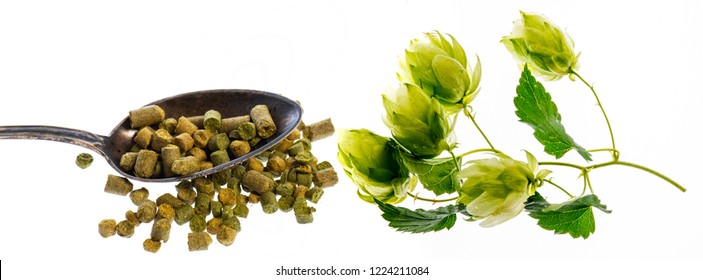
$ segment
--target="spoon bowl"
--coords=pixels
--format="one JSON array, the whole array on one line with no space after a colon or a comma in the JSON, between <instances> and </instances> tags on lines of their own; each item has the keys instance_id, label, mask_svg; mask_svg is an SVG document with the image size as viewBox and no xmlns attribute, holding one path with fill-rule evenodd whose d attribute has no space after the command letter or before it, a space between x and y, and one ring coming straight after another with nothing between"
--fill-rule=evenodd
<instances>
[{"instance_id":1,"label":"spoon bowl","mask_svg":"<svg viewBox=\"0 0 703 280\"><path fill-rule=\"evenodd\" d=\"M133 180L148 182L176 182L210 175L231 167L238 164L269 149L282 140L298 126L302 116L302 109L296 102L280 95L268 92L253 90L231 89L220 89L199 91L181 94L159 100L145 105L159 105L166 113L166 118L177 118L181 116L195 116L204 114L208 110L218 110L223 117L230 117L248 115L252 107L262 104L267 106L277 129L273 136L261 140L248 154L212 168L184 176L156 178L142 178L126 172L119 167L119 162L123 154L131 150L134 143L133 138L137 131L131 128L129 118L124 118L112 131L108 136L97 135L86 131L68 128L36 125L22 126L0 126L0 139L50 140L78 145L92 150L104 157L112 168L123 176Z\"/></svg>"}]
</instances>

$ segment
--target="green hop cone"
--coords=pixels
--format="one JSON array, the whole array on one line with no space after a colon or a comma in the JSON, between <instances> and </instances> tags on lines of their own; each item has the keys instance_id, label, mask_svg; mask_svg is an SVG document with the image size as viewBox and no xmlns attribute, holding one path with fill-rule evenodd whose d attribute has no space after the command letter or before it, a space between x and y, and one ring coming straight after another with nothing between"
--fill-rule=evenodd
<instances>
[{"instance_id":1,"label":"green hop cone","mask_svg":"<svg viewBox=\"0 0 703 280\"><path fill-rule=\"evenodd\" d=\"M528 163L514 160L504 154L496 154L497 158L483 159L471 161L469 166L461 170L457 176L465 181L459 190L458 203L465 204L467 212L472 215L474 219L483 219L480 225L485 228L495 226L515 217L523 210L525 201L535 193L536 189L552 171L546 170L539 171L537 160L528 151L527 155Z\"/></svg>"},{"instance_id":2,"label":"green hop cone","mask_svg":"<svg viewBox=\"0 0 703 280\"><path fill-rule=\"evenodd\" d=\"M537 14L532 14L521 11L521 18L514 22L514 28L510 36L503 37L501 41L512 54L521 66L526 63L532 72L548 80L556 80L578 69L578 60L579 54L574 52L574 43L570 36L545 17Z\"/></svg>"},{"instance_id":3,"label":"green hop cone","mask_svg":"<svg viewBox=\"0 0 703 280\"><path fill-rule=\"evenodd\" d=\"M417 178L411 175L402 163L398 154L398 148L393 146L393 142L389 138L378 135L366 129L344 130L339 132L338 149L338 159L342 165L345 172L359 188L357 192L360 198L370 203L375 203L373 198L391 204L399 203L406 198L408 192L413 190L417 182Z\"/></svg>"},{"instance_id":4,"label":"green hop cone","mask_svg":"<svg viewBox=\"0 0 703 280\"><path fill-rule=\"evenodd\" d=\"M403 147L416 156L422 158L432 158L449 149L455 144L451 125L443 108L436 99L428 97L418 86L411 84L403 84L394 88L390 88L382 95L385 111L384 122L391 131L394 139Z\"/></svg>"},{"instance_id":5,"label":"green hop cone","mask_svg":"<svg viewBox=\"0 0 703 280\"><path fill-rule=\"evenodd\" d=\"M430 96L437 99L445 108L451 114L458 112L463 106L470 103L478 93L481 74L481 67L479 58L473 70L468 62L463 49L453 36L446 34L450 41L442 34L436 31L426 33L424 38L412 40L410 45L405 52L405 57L401 57L400 62L399 80L404 83L412 83L418 85Z\"/></svg>"}]
</instances>

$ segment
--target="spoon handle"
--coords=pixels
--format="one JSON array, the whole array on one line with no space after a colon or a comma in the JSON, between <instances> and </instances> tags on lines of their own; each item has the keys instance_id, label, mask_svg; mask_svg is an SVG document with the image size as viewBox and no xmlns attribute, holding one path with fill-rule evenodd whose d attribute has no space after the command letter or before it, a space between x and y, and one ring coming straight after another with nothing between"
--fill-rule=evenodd
<instances>
[{"instance_id":1,"label":"spoon handle","mask_svg":"<svg viewBox=\"0 0 703 280\"><path fill-rule=\"evenodd\" d=\"M104 154L103 148L104 146L105 137L81 130L67 128L50 126L0 126L0 139L16 139L39 140L46 140L62 142L81 146L95 151Z\"/></svg>"}]
</instances>

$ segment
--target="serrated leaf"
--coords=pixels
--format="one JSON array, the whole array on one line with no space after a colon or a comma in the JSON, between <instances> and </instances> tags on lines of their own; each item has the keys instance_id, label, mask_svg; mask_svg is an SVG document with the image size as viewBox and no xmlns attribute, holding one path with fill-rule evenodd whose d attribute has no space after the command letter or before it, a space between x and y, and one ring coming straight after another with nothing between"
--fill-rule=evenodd
<instances>
[{"instance_id":1,"label":"serrated leaf","mask_svg":"<svg viewBox=\"0 0 703 280\"><path fill-rule=\"evenodd\" d=\"M461 212L465 210L465 206L461 205L451 205L440 207L436 209L430 210L419 209L413 210L384 203L374 198L374 200L383 212L382 217L389 222L389 226L403 232L419 233L423 233L445 229L450 229L456 223L456 213Z\"/></svg>"},{"instance_id":2,"label":"serrated leaf","mask_svg":"<svg viewBox=\"0 0 703 280\"><path fill-rule=\"evenodd\" d=\"M459 180L456 175L458 171L456 167L457 165L453 158L417 159L408 154L402 153L402 159L407 169L418 177L424 188L432 191L437 195L454 193L459 188L460 184ZM459 165L462 165L459 158Z\"/></svg>"},{"instance_id":3,"label":"serrated leaf","mask_svg":"<svg viewBox=\"0 0 703 280\"><path fill-rule=\"evenodd\" d=\"M588 195L580 197L558 204L550 204L538 193L532 196L526 201L525 211L532 212L528 215L538 220L538 225L547 230L552 230L557 234L569 234L574 238L582 238L587 239L595 230L595 221L592 209L594 207L609 214L611 211L607 209L606 205L602 204L596 195Z\"/></svg>"},{"instance_id":4,"label":"serrated leaf","mask_svg":"<svg viewBox=\"0 0 703 280\"><path fill-rule=\"evenodd\" d=\"M576 143L572 137L567 134L561 120L561 116L558 112L556 104L552 100L551 96L545 89L541 83L537 81L526 66L525 66L516 89L517 95L514 99L514 103L516 107L516 114L520 119L520 121L529 125L535 130L534 135L537 140L545 147L544 151L549 154L554 156L558 159L571 149L575 149L586 161L591 161L591 155L582 147Z\"/></svg>"}]
</instances>

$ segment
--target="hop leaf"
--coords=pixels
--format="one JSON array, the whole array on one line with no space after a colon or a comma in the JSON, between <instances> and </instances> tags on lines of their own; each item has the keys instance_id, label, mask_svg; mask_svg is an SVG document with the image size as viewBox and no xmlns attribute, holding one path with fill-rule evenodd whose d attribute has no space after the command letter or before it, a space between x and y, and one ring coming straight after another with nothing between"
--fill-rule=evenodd
<instances>
[{"instance_id":1,"label":"hop leaf","mask_svg":"<svg viewBox=\"0 0 703 280\"><path fill-rule=\"evenodd\" d=\"M592 160L590 154L582 147L576 143L572 137L567 134L561 120L561 116L558 111L556 105L552 100L551 95L545 91L543 85L534 78L526 65L516 88L517 95L514 99L514 103L517 109L516 114L520 119L520 121L529 125L535 130L534 135L537 140L545 146L545 152L556 157L557 159L562 157L565 153L572 149L576 149L581 156L588 161Z\"/></svg>"},{"instance_id":2,"label":"hop leaf","mask_svg":"<svg viewBox=\"0 0 703 280\"><path fill-rule=\"evenodd\" d=\"M375 201L383 212L382 217L389 222L389 226L395 228L399 231L415 233L423 233L445 229L450 229L456 223L456 213L464 212L465 208L462 204L445 206L432 210L427 210L421 209L411 210L407 208L394 206L375 199Z\"/></svg>"},{"instance_id":3,"label":"hop leaf","mask_svg":"<svg viewBox=\"0 0 703 280\"><path fill-rule=\"evenodd\" d=\"M594 207L606 213L612 212L607 209L606 205L602 204L596 195L588 195L576 198L560 204L549 204L539 193L535 193L525 204L525 210L532 213L528 215L538 220L538 225L547 230L552 230L557 234L568 234L575 238L582 238L587 239L595 230L595 221L592 209Z\"/></svg>"}]
</instances>

